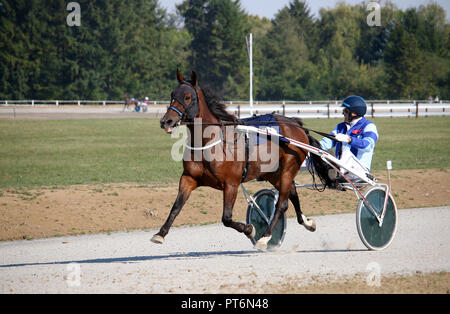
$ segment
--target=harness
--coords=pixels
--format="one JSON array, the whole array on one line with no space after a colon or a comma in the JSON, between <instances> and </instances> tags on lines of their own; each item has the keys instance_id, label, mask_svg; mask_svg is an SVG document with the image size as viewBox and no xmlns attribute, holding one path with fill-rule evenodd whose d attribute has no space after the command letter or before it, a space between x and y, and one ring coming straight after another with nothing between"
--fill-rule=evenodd
<instances>
[{"instance_id":1,"label":"harness","mask_svg":"<svg viewBox=\"0 0 450 314\"><path fill-rule=\"evenodd\" d=\"M241 183L244 182L248 174L250 166L250 162L249 155L250 150L249 146L250 144L249 135L245 133L245 157L246 163L241 179ZM221 139L218 140L201 147L193 147L189 145L186 142L185 147L188 149L194 151L201 151L212 148L213 147L223 142L228 143L224 140L223 135L223 131L222 129ZM233 144L237 142L238 138L234 140Z\"/></svg>"},{"instance_id":2,"label":"harness","mask_svg":"<svg viewBox=\"0 0 450 314\"><path fill-rule=\"evenodd\" d=\"M182 122L186 124L191 124L198 113L199 107L198 103L199 99L197 89L188 81L182 80L180 84L179 88L172 92L170 105L168 108L176 113L180 118L176 125L181 125ZM257 126L258 124L262 125L279 124L274 120L272 115L266 115L271 117L271 119L264 121L257 121L253 118L242 120L233 121L232 123L205 123L211 125L225 126L226 125L241 125L239 124L248 125L254 124ZM250 152L250 137L246 132L245 137L245 156L246 162L241 179L241 183L244 182L248 175L250 168L250 160L249 156ZM221 139L200 147L195 147L191 146L186 143L186 148L193 151L203 151L212 148L221 143L224 142L223 133ZM191 92L191 102L188 106L185 101L185 92L187 91ZM183 107L184 112L177 108L173 104L175 100ZM305 128L305 131L312 131L323 135L327 137L332 137L328 134L326 134Z\"/></svg>"},{"instance_id":3,"label":"harness","mask_svg":"<svg viewBox=\"0 0 450 314\"><path fill-rule=\"evenodd\" d=\"M205 146L199 147L192 147L187 144L187 143L185 144L188 149L195 151L199 151L208 149L213 147L219 144L224 140L221 139L217 141L212 143Z\"/></svg>"}]
</instances>

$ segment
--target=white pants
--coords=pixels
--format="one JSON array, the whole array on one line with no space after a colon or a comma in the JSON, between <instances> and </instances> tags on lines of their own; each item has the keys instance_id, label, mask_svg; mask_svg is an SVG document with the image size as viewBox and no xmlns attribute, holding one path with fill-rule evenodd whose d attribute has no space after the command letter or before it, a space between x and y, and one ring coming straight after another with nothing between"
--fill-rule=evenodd
<instances>
[{"instance_id":1,"label":"white pants","mask_svg":"<svg viewBox=\"0 0 450 314\"><path fill-rule=\"evenodd\" d=\"M363 166L352 152L348 150L344 150L342 153L340 160L345 166L347 169L351 170L351 172L361 177L365 177L365 174L369 172L369 170ZM350 172L341 166L341 172L345 174L345 173Z\"/></svg>"},{"instance_id":2,"label":"white pants","mask_svg":"<svg viewBox=\"0 0 450 314\"><path fill-rule=\"evenodd\" d=\"M357 178L358 176L364 178L366 177L366 173L369 173L370 171L362 165L356 157L348 149L342 152L340 160L345 166L346 168L351 170L356 175L349 175L350 177ZM308 166L311 161L309 160L309 156L306 158L299 171L306 171ZM337 175L336 170L330 168L329 174L330 178L334 179ZM343 174L347 174L349 171L342 167L341 166L340 170Z\"/></svg>"}]
</instances>

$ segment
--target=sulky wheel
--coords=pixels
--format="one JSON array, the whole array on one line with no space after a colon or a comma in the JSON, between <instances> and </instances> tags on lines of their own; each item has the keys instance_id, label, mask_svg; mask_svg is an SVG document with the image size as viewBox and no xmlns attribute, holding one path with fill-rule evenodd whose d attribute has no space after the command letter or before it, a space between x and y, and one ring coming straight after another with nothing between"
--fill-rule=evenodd
<instances>
[{"instance_id":1,"label":"sulky wheel","mask_svg":"<svg viewBox=\"0 0 450 314\"><path fill-rule=\"evenodd\" d=\"M358 204L356 216L356 221L358 233L362 241L367 248L371 250L382 250L389 246L394 238L397 226L397 208L394 200L390 194L387 199L385 198L386 194L386 187L374 186L366 191L364 196L371 206L375 213L368 207L365 201L361 199ZM384 207L385 199L386 203L386 208L383 219L381 218ZM382 219L381 226L380 225L380 219Z\"/></svg>"},{"instance_id":2,"label":"sulky wheel","mask_svg":"<svg viewBox=\"0 0 450 314\"><path fill-rule=\"evenodd\" d=\"M264 189L257 192L253 197L255 202L259 206L256 206L253 202L249 202L247 211L246 224L252 224L255 228L256 234L252 241L254 245L263 235L273 218L275 209L275 206L278 199L278 193L272 190ZM273 248L278 247L281 245L284 238L287 224L286 216L282 215L279 220L273 231L271 240L268 242L268 246Z\"/></svg>"}]
</instances>

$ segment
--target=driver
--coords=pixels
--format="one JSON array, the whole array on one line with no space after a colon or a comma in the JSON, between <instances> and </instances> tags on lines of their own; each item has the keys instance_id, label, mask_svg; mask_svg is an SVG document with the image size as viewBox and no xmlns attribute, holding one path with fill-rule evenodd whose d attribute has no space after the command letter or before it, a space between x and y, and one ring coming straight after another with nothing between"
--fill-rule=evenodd
<instances>
[{"instance_id":1,"label":"driver","mask_svg":"<svg viewBox=\"0 0 450 314\"><path fill-rule=\"evenodd\" d=\"M359 172L368 173L370 169L375 145L379 137L376 125L364 117L367 111L367 106L365 100L359 96L349 96L343 100L342 105L343 109L344 121L336 126L330 134L336 137L334 141L328 138L323 138L320 142L322 149L326 151L335 147L335 152L336 158L340 159L346 166ZM359 178L350 173L347 177L353 181ZM338 182L346 182L345 178L338 178ZM347 172L344 168L340 170L344 173ZM334 175L330 174L330 177L336 177L336 172Z\"/></svg>"}]
</instances>

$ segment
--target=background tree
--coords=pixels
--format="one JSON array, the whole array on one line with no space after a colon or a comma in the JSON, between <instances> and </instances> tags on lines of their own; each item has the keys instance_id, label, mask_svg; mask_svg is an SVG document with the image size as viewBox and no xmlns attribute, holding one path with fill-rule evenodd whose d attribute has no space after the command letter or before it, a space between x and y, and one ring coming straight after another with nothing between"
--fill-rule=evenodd
<instances>
[{"instance_id":1,"label":"background tree","mask_svg":"<svg viewBox=\"0 0 450 314\"><path fill-rule=\"evenodd\" d=\"M224 93L229 97L236 97L243 93L247 84L248 74L244 66L248 64L246 48L244 38L248 35L250 28L247 22L246 13L241 9L239 1L223 0L194 0L184 2L177 6L179 14L184 18L184 25L193 38L190 44L191 53L188 59L193 69L198 72L200 82L204 85L209 85L216 90Z\"/></svg>"},{"instance_id":2,"label":"background tree","mask_svg":"<svg viewBox=\"0 0 450 314\"><path fill-rule=\"evenodd\" d=\"M258 93L258 98L269 99L304 99L308 97L313 96L311 90L311 84L315 77L316 68L310 59L311 51L313 51L315 32L314 24L310 10L305 2L296 0L291 2L288 6L279 11L275 18L272 22L272 26L261 43L262 47L261 49L264 60L261 71L260 83L262 86Z\"/></svg>"},{"instance_id":3,"label":"background tree","mask_svg":"<svg viewBox=\"0 0 450 314\"><path fill-rule=\"evenodd\" d=\"M244 38L252 31L254 40L253 51L253 83L255 100L308 100L341 99L350 94L359 94L367 99L406 98L426 99L431 96L450 100L450 28L445 10L433 1L415 8L400 10L390 1L383 2L381 10L381 26L371 27L367 25L367 3L352 5L341 3L332 8L322 9L317 17L312 16L306 1L292 0L276 14L273 20L249 15L243 10L239 0L186 0L177 6L177 13L169 15L160 5L159 0L79 0L81 11L81 25L70 27L66 24L67 2L63 0L0 0L0 99L122 99L124 93L140 98L148 96L152 99L167 100L174 85L174 73L177 66L187 73L191 70L197 70L202 85L208 85L229 100L247 100L249 87L249 65Z\"/></svg>"},{"instance_id":4,"label":"background tree","mask_svg":"<svg viewBox=\"0 0 450 314\"><path fill-rule=\"evenodd\" d=\"M393 31L389 42L386 47L384 55L385 68L389 86L387 93L390 98L400 99L401 98L425 98L422 88L422 81L421 70L423 66L423 56L421 52L417 41L414 35L408 32L402 23L398 23Z\"/></svg>"},{"instance_id":5,"label":"background tree","mask_svg":"<svg viewBox=\"0 0 450 314\"><path fill-rule=\"evenodd\" d=\"M39 7L39 1L35 0L28 1L24 0L10 0L6 1L2 0L0 8L0 75L1 81L0 98L13 99L25 99L30 93L31 75L38 70L38 65L36 61L43 53L39 44L41 39L41 29L42 25L38 17Z\"/></svg>"}]
</instances>

